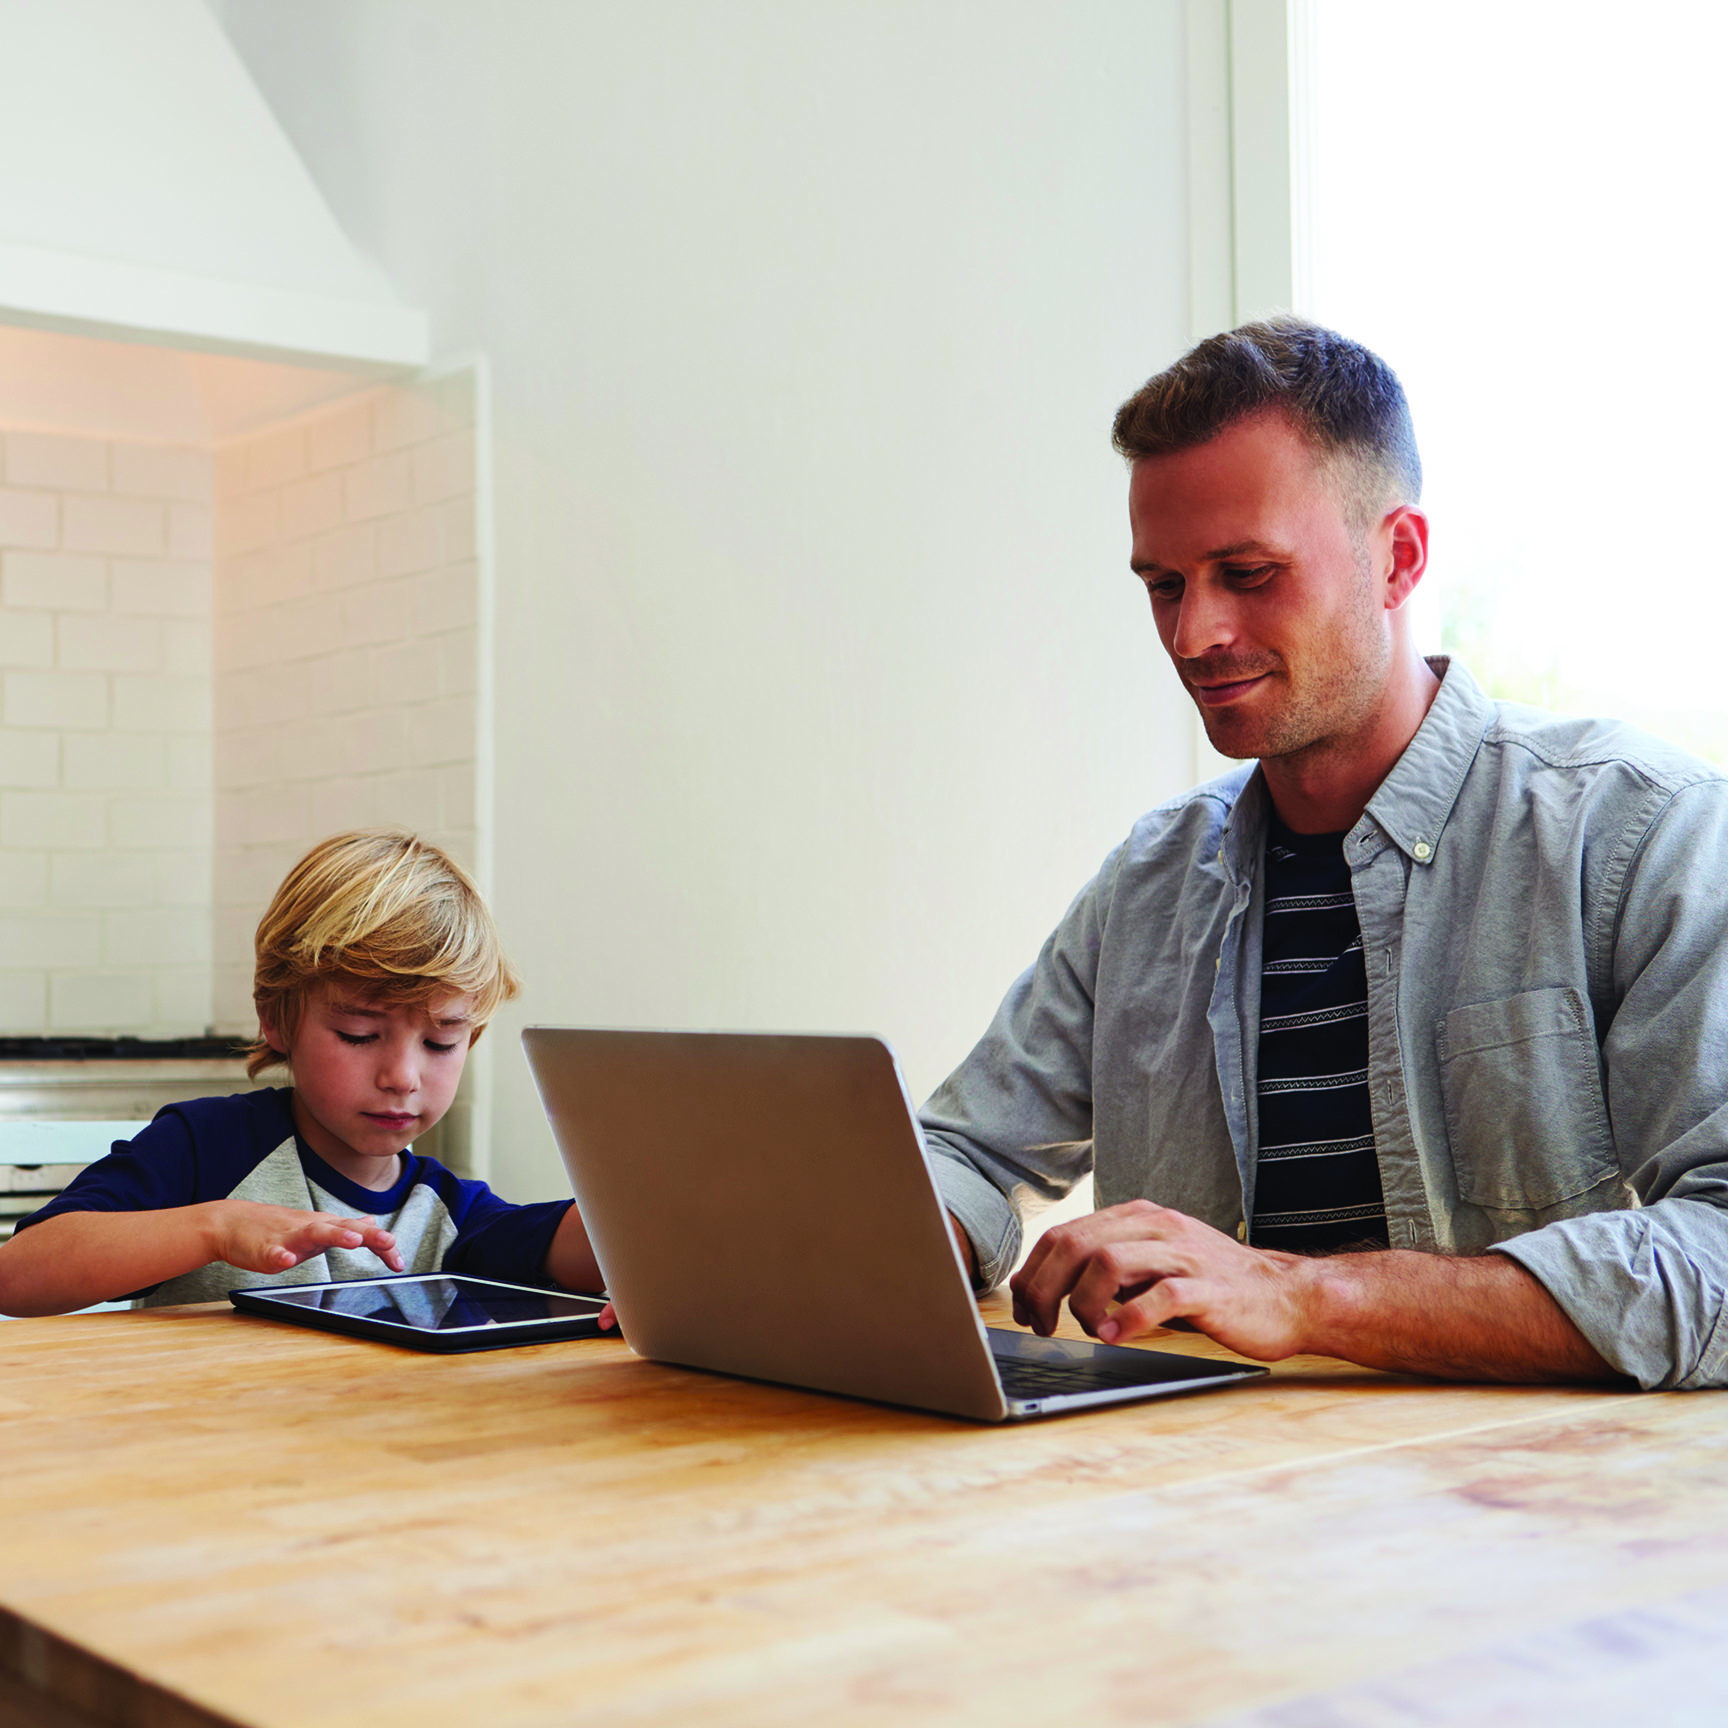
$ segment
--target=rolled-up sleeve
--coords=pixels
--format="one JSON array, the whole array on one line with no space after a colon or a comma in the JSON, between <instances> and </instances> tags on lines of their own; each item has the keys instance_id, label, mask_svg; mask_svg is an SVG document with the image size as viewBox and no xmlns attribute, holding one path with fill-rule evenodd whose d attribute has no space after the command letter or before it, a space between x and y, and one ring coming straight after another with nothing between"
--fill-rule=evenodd
<instances>
[{"instance_id":1,"label":"rolled-up sleeve","mask_svg":"<svg viewBox=\"0 0 1728 1728\"><path fill-rule=\"evenodd\" d=\"M1075 900L1034 963L1012 986L978 1045L924 1105L920 1115L934 1175L944 1203L968 1234L977 1256L979 1287L990 1288L1006 1277L1021 1252L1021 1212L1026 1202L1058 1200L1092 1170L1094 1010L1102 915L1121 855L1119 849Z\"/></svg>"},{"instance_id":2,"label":"rolled-up sleeve","mask_svg":"<svg viewBox=\"0 0 1728 1728\"><path fill-rule=\"evenodd\" d=\"M1632 851L1614 926L1602 935L1612 946L1613 984L1619 1000L1602 1044L1606 1099L1615 1143L1638 1207L1561 1220L1497 1246L1537 1278L1607 1363L1648 1389L1696 1389L1728 1385L1728 1329L1721 1318L1728 1295L1728 835L1728 786L1711 779L1678 790Z\"/></svg>"}]
</instances>

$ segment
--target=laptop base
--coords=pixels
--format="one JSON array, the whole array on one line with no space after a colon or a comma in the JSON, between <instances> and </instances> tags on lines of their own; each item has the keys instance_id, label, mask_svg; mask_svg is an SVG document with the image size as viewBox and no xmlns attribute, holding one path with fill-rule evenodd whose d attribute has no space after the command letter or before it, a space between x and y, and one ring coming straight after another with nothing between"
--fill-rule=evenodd
<instances>
[{"instance_id":1,"label":"laptop base","mask_svg":"<svg viewBox=\"0 0 1728 1728\"><path fill-rule=\"evenodd\" d=\"M1068 1339L1050 1338L990 1327L985 1332L1007 1404L1007 1420L1018 1420L1205 1389L1224 1382L1262 1377L1270 1371L1263 1366Z\"/></svg>"}]
</instances>

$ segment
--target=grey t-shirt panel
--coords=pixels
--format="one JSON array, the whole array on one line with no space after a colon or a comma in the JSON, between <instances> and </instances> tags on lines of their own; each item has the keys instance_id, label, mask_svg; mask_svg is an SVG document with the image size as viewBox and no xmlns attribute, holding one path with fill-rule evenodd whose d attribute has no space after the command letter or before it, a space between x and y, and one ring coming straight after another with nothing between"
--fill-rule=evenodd
<instances>
[{"instance_id":1,"label":"grey t-shirt panel","mask_svg":"<svg viewBox=\"0 0 1728 1728\"><path fill-rule=\"evenodd\" d=\"M291 1135L249 1172L228 1197L287 1207L353 1217L372 1215L396 1236L408 1272L436 1272L458 1232L455 1224L439 1196L426 1184L413 1185L397 1211L388 1215L369 1213L334 1196L310 1180L300 1161L295 1140ZM234 1288L319 1283L388 1275L391 1269L371 1250L333 1248L279 1274L245 1272L224 1262L212 1262L163 1283L138 1303L143 1308L224 1300Z\"/></svg>"}]
</instances>

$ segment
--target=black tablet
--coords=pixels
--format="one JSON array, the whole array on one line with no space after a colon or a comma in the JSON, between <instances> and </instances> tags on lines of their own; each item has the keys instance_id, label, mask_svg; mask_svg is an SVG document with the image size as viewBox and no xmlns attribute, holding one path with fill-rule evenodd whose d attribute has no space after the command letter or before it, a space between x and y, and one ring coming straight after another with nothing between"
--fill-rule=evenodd
<instances>
[{"instance_id":1,"label":"black tablet","mask_svg":"<svg viewBox=\"0 0 1728 1728\"><path fill-rule=\"evenodd\" d=\"M230 1292L231 1303L244 1312L422 1350L446 1353L499 1348L565 1339L619 1335L601 1333L598 1320L605 1299L510 1284L463 1275L434 1274L397 1276L319 1284L240 1288Z\"/></svg>"}]
</instances>

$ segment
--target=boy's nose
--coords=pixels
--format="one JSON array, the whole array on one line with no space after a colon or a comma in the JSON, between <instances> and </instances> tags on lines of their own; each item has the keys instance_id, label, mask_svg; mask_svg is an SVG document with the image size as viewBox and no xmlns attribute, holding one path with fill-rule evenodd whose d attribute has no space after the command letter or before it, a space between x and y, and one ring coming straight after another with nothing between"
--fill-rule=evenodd
<instances>
[{"instance_id":1,"label":"boy's nose","mask_svg":"<svg viewBox=\"0 0 1728 1728\"><path fill-rule=\"evenodd\" d=\"M382 1090L393 1092L411 1092L418 1089L418 1066L411 1051L392 1051L385 1053L377 1074L377 1083Z\"/></svg>"}]
</instances>

